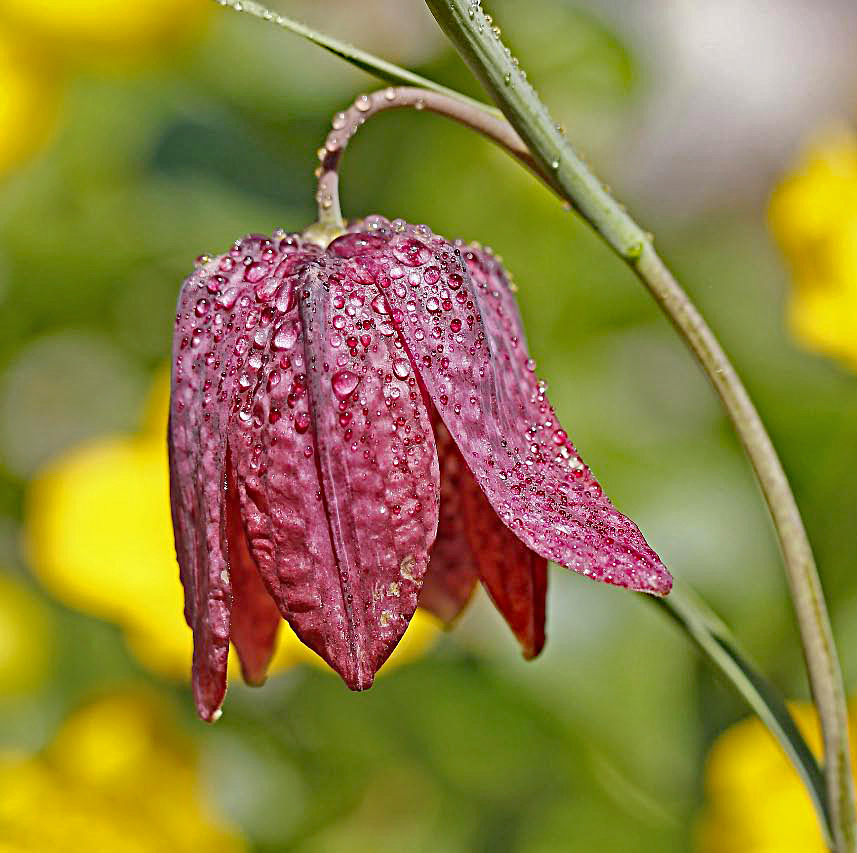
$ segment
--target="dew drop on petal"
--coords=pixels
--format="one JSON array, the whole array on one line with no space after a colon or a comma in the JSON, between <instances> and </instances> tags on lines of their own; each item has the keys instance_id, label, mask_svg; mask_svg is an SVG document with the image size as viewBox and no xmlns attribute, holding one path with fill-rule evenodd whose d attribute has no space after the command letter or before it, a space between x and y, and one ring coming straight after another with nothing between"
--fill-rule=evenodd
<instances>
[{"instance_id":1,"label":"dew drop on petal","mask_svg":"<svg viewBox=\"0 0 857 853\"><path fill-rule=\"evenodd\" d=\"M335 372L331 377L331 385L335 395L341 399L345 399L356 389L359 382L359 377L353 372L346 369Z\"/></svg>"},{"instance_id":2,"label":"dew drop on petal","mask_svg":"<svg viewBox=\"0 0 857 853\"><path fill-rule=\"evenodd\" d=\"M402 358L398 358L393 361L392 369L393 367L393 373L400 379L406 379L409 377L411 370L410 362L406 359Z\"/></svg>"},{"instance_id":3,"label":"dew drop on petal","mask_svg":"<svg viewBox=\"0 0 857 853\"><path fill-rule=\"evenodd\" d=\"M277 350L284 350L291 349L297 341L298 333L297 326L293 323L287 322L277 330L272 342L272 347Z\"/></svg>"},{"instance_id":4,"label":"dew drop on petal","mask_svg":"<svg viewBox=\"0 0 857 853\"><path fill-rule=\"evenodd\" d=\"M373 310L381 314L390 314L389 310L387 306L386 301L382 294L378 294L370 303Z\"/></svg>"},{"instance_id":5,"label":"dew drop on petal","mask_svg":"<svg viewBox=\"0 0 857 853\"><path fill-rule=\"evenodd\" d=\"M245 270L244 277L248 282L253 283L259 282L267 274L268 264L261 262L255 262L248 265Z\"/></svg>"},{"instance_id":6,"label":"dew drop on petal","mask_svg":"<svg viewBox=\"0 0 857 853\"><path fill-rule=\"evenodd\" d=\"M432 256L431 250L423 243L413 238L409 238L396 243L393 247L393 253L398 260L407 266L413 267L422 265L430 260Z\"/></svg>"}]
</instances>

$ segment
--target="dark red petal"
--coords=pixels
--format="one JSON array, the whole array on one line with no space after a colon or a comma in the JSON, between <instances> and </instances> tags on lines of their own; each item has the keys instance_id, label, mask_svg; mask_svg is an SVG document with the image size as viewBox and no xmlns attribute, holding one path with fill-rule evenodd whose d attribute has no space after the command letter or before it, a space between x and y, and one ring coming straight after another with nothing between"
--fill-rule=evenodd
<instances>
[{"instance_id":1,"label":"dark red petal","mask_svg":"<svg viewBox=\"0 0 857 853\"><path fill-rule=\"evenodd\" d=\"M279 610L265 587L255 563L249 552L246 536L241 519L240 504L234 471L230 460L227 464L227 517L229 572L232 588L231 640L240 660L244 681L252 685L260 685L264 683L269 665L276 648L277 633L281 620Z\"/></svg>"},{"instance_id":2,"label":"dark red petal","mask_svg":"<svg viewBox=\"0 0 857 853\"><path fill-rule=\"evenodd\" d=\"M393 314L428 392L494 510L519 539L542 556L598 580L655 594L667 594L672 583L669 575L634 524L613 507L563 431L541 385L534 376L517 311L507 311L508 282L496 260L478 283L474 281L460 256L447 241L432 235L426 228L400 228L389 244L401 267L391 272L389 298Z\"/></svg>"},{"instance_id":3,"label":"dark red petal","mask_svg":"<svg viewBox=\"0 0 857 853\"><path fill-rule=\"evenodd\" d=\"M225 502L227 481L227 434L238 409L233 408L243 363L250 347L248 333L252 311L258 321L260 313L245 291L258 287L265 297L281 301L285 298L280 290L271 293L271 282L285 273L269 263L274 254L289 264L301 247L295 238L283 235L275 241L256 235L237 242L226 255L202 262L183 284L178 301L174 339L169 436L171 500L178 561L185 594L185 615L194 632L193 682L197 708L203 720L216 720L225 692L231 621L232 591L229 573L229 534ZM266 278L258 278L259 271L273 273Z\"/></svg>"},{"instance_id":4,"label":"dark red petal","mask_svg":"<svg viewBox=\"0 0 857 853\"><path fill-rule=\"evenodd\" d=\"M464 507L465 493L472 478L453 440L437 416L433 420L440 470L440 501L438 533L429 555L429 562L419 599L419 605L435 615L449 627L469 601L479 577L479 571L471 547Z\"/></svg>"},{"instance_id":5,"label":"dark red petal","mask_svg":"<svg viewBox=\"0 0 857 853\"><path fill-rule=\"evenodd\" d=\"M545 642L545 607L547 587L547 561L529 548L501 522L472 477L466 493L465 511L469 533L474 546L482 582L500 612L520 643L525 657L531 659L540 654Z\"/></svg>"},{"instance_id":6,"label":"dark red petal","mask_svg":"<svg viewBox=\"0 0 857 853\"><path fill-rule=\"evenodd\" d=\"M433 419L441 469L441 491L440 522L437 539L430 553L430 562L419 603L448 623L455 618L470 598L476 580L481 579L490 596L518 639L527 658L535 657L544 647L545 604L547 581L547 561L528 548L501 522L471 474L447 429L435 414Z\"/></svg>"},{"instance_id":7,"label":"dark red petal","mask_svg":"<svg viewBox=\"0 0 857 853\"><path fill-rule=\"evenodd\" d=\"M252 333L254 343L239 379L240 394L230 436L249 547L269 591L300 638L327 661L353 689L366 689L401 637L415 609L429 546L436 535L438 492L436 451L426 409L413 376L396 373L397 362L407 365L369 269L361 258L329 257L293 267L284 280L296 293L289 305L275 312L265 331Z\"/></svg>"},{"instance_id":8,"label":"dark red petal","mask_svg":"<svg viewBox=\"0 0 857 853\"><path fill-rule=\"evenodd\" d=\"M176 549L185 596L185 614L194 633L193 686L198 713L206 722L217 718L225 693L230 630L231 589L228 571L224 499L225 455L225 423L221 424L221 412L212 412L207 420L203 415L204 377L198 344L191 342L195 337L192 304L192 286L186 283L179 298L179 312L174 354L169 435L170 487Z\"/></svg>"}]
</instances>

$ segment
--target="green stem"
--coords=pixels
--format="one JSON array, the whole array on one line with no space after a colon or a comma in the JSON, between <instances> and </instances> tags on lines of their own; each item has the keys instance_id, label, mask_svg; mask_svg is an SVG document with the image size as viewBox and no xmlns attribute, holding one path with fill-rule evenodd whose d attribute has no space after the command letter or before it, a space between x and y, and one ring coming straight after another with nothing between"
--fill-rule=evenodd
<instances>
[{"instance_id":1,"label":"green stem","mask_svg":"<svg viewBox=\"0 0 857 853\"><path fill-rule=\"evenodd\" d=\"M824 741L824 770L833 823L834 849L840 853L857 851L857 829L844 688L824 597L808 539L797 505L778 457L753 403L715 336L654 249L650 236L630 217L580 159L501 40L500 34L477 0L425 0L437 20L543 168L552 173L569 201L634 271L655 298L697 358L718 393L755 470L779 538L805 656L812 693L818 710Z\"/></svg>"},{"instance_id":2,"label":"green stem","mask_svg":"<svg viewBox=\"0 0 857 853\"><path fill-rule=\"evenodd\" d=\"M360 95L348 109L336 114L332 122L333 128L319 152L321 166L317 172L318 188L316 195L320 224L329 231L341 230L345 225L341 210L338 188L338 169L341 158L350 140L369 118L385 110L408 108L433 112L452 119L480 133L503 148L542 180L547 179L519 137L501 115L488 112L477 104L434 91L411 87L391 87L386 90Z\"/></svg>"},{"instance_id":3,"label":"green stem","mask_svg":"<svg viewBox=\"0 0 857 853\"><path fill-rule=\"evenodd\" d=\"M824 776L821 769L787 707L775 689L758 671L741 651L725 625L691 589L676 582L670 594L664 598L649 598L652 602L667 612L688 634L700 650L743 698L777 740L801 778L813 804L825 844L833 848L832 824Z\"/></svg>"},{"instance_id":4,"label":"green stem","mask_svg":"<svg viewBox=\"0 0 857 853\"><path fill-rule=\"evenodd\" d=\"M831 843L831 822L822 772L782 699L738 649L725 626L692 591L676 586L667 598L647 597L669 613L758 715L779 742L805 784L815 808L825 841ZM369 95L361 95L349 109L336 115L333 121L333 128L319 154L323 164L318 171L319 239L323 244L344 229L338 190L338 168L349 141L370 117L384 110L406 108L431 111L459 122L479 132L520 161L550 187L549 176L542 172L519 137L507 122L458 100L437 93L415 88L391 88Z\"/></svg>"},{"instance_id":5,"label":"green stem","mask_svg":"<svg viewBox=\"0 0 857 853\"><path fill-rule=\"evenodd\" d=\"M214 0L220 5L249 15L273 24L305 39L383 81L400 86L415 86L446 95L468 103L499 116L500 112L494 107L477 101L408 70L386 61L345 42L315 30L287 16L269 9L254 0Z\"/></svg>"},{"instance_id":6,"label":"green stem","mask_svg":"<svg viewBox=\"0 0 857 853\"><path fill-rule=\"evenodd\" d=\"M830 846L833 833L826 803L826 791L820 783L821 771L782 701L728 640L724 629L714 627L710 618L689 599L680 599L674 594L665 600L653 599L670 613L756 712L778 740L804 780L817 810L824 838ZM568 190L559 169L552 169L553 160L540 159L549 167L546 171L536 162L535 171L560 197L576 205L616 250L633 264L637 273L641 275L644 247L650 241L603 190L587 170L579 163L582 173L577 176L583 184L575 194ZM258 3L235 0L216 0L221 4L276 24L333 53L348 62L387 82L423 85L432 92L444 94L484 114L499 115L499 111L351 46L267 10ZM849 780L837 785L845 807L840 806L838 822L851 826L849 815L853 811ZM606 196L608 202L600 216L598 206L580 205L579 199L587 200L590 194ZM850 780L851 776L847 758L840 768L840 779ZM827 755L834 754L829 745L829 723L825 732L825 750ZM531 157L530 151L525 147L512 152L520 159L522 154ZM834 693L840 680L834 658ZM668 313L673 310L665 300L658 299ZM822 622L826 620L823 601L820 597ZM685 297L680 303L692 307ZM829 715L822 713L822 725ZM644 239L638 243L636 238L640 233ZM335 215L329 218L336 228ZM514 80L510 70L509 85ZM318 238L326 241L328 234Z\"/></svg>"}]
</instances>

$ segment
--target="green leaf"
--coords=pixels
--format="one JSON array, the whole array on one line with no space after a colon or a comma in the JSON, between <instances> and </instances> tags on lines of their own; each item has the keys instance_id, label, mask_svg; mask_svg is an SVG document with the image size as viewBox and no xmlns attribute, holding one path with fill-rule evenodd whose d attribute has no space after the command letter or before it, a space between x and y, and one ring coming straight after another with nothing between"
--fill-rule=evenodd
<instances>
[{"instance_id":1,"label":"green leaf","mask_svg":"<svg viewBox=\"0 0 857 853\"><path fill-rule=\"evenodd\" d=\"M686 586L676 586L666 598L651 599L674 619L715 667L738 692L778 741L803 781L810 795L828 846L832 846L832 833L824 777L820 767L784 702L775 689L756 669L739 649L726 626L696 594Z\"/></svg>"}]
</instances>

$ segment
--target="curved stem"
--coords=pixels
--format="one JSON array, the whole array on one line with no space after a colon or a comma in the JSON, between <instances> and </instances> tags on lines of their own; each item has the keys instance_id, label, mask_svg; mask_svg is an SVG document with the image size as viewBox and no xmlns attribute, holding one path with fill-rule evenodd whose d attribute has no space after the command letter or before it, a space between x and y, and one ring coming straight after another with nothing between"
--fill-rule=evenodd
<instances>
[{"instance_id":1,"label":"curved stem","mask_svg":"<svg viewBox=\"0 0 857 853\"><path fill-rule=\"evenodd\" d=\"M697 358L720 397L755 470L779 538L808 671L810 686L819 714L824 741L825 775L833 821L835 849L841 853L857 850L857 829L844 686L824 597L806 531L783 468L752 401L712 331L656 252L650 236L633 220L579 158L500 39L500 34L477 0L425 0L437 20L543 168L553 173L565 196L630 266L655 298Z\"/></svg>"},{"instance_id":2,"label":"curved stem","mask_svg":"<svg viewBox=\"0 0 857 853\"><path fill-rule=\"evenodd\" d=\"M318 189L316 197L319 211L319 223L326 229L336 230L344 228L338 192L338 168L341 157L350 140L367 119L380 112L393 109L411 108L433 112L450 118L480 133L503 148L544 181L548 179L518 135L504 119L486 111L473 102L439 92L410 87L392 87L367 95L360 95L346 111L338 113L333 120L333 128L319 154L321 165L318 171Z\"/></svg>"},{"instance_id":3,"label":"curved stem","mask_svg":"<svg viewBox=\"0 0 857 853\"><path fill-rule=\"evenodd\" d=\"M855 850L854 798L843 687L827 612L805 531L782 468L752 404L715 338L652 247L651 238L636 225L576 155L553 122L480 7L480 0L426 0L434 15L535 154L520 146L520 136L508 149L578 211L633 268L688 343L717 390L757 472L780 539L810 677L810 684L823 727L827 797L812 795L817 805L828 799L833 812L837 850ZM495 109L274 12L251 0L217 0L220 4L273 23L304 38L387 82L419 85L491 116L499 115ZM698 645L747 698L740 679L711 652L719 645L710 637ZM335 176L330 178L331 203L321 218L336 228L341 227ZM697 641L709 632L704 621L695 620L692 632L686 614L666 601L666 605ZM794 752L786 728L799 738L793 726L771 726L768 714L760 714L791 756ZM761 694L748 702L757 710L769 700ZM796 764L805 779L812 780L815 774ZM825 837L829 836L821 808L819 813ZM799 753L813 758L804 748Z\"/></svg>"},{"instance_id":4,"label":"curved stem","mask_svg":"<svg viewBox=\"0 0 857 853\"><path fill-rule=\"evenodd\" d=\"M822 723L826 764L827 792L817 791L814 760L780 700L769 690L756 690L761 681L744 661L740 669L754 677L738 678L733 667L723 663L741 658L732 648L725 656L716 651L724 642L710 631L705 619L691 619L694 608L668 601L663 603L753 707L763 719L791 757L810 788L826 841L831 836L825 806L829 797L834 812L836 850L854 850L854 797L847 734L847 721L841 677L825 605L808 542L785 476L753 406L712 334L652 248L650 238L627 215L577 157L559 130L557 138L549 115L530 86L530 97L519 97L525 79L505 47L507 63L480 47L480 37L487 31L500 38L480 8L480 0L471 0L467 12L473 26L466 29L463 3L427 1L434 14L514 125L522 124L522 135L537 155L519 147L520 137L509 149L587 219L613 249L627 260L687 341L719 393L758 474L780 538L810 676L810 682ZM276 24L333 53L348 62L388 82L420 85L494 117L497 110L271 11L252 0L217 0L220 4ZM321 217L336 229L341 227L337 193L331 191L331 204ZM554 151L565 155L566 161L551 158ZM506 96L498 80L510 88ZM330 186L336 190L336 179L332 176ZM774 717L786 721L774 726ZM490 43L486 34L481 47ZM720 360L729 370L717 367Z\"/></svg>"},{"instance_id":5,"label":"curved stem","mask_svg":"<svg viewBox=\"0 0 857 853\"><path fill-rule=\"evenodd\" d=\"M829 844L832 835L828 796L821 778L821 770L783 702L738 649L722 622L688 589L677 584L668 598L651 598L674 618L760 717L777 739L804 781L815 808L824 838ZM348 142L368 118L384 110L409 107L419 110L429 110L453 119L479 132L525 165L547 185L564 197L564 192L554 184L551 173L540 168L521 139L508 123L458 100L445 95L416 88L391 88L369 95L361 95L349 109L336 115L333 120L333 130L319 153L322 164L318 171L319 237L326 240L341 233L345 226L341 213L338 191L338 166ZM688 301L674 296L669 303L661 302L669 314L695 311ZM693 336L698 345L710 351L717 344L710 332ZM724 392L731 396L738 381L733 373L723 373ZM641 264L647 263L648 256L644 249L638 258ZM696 313L693 323L703 323Z\"/></svg>"}]
</instances>

